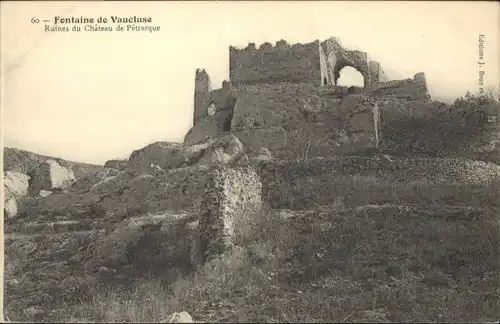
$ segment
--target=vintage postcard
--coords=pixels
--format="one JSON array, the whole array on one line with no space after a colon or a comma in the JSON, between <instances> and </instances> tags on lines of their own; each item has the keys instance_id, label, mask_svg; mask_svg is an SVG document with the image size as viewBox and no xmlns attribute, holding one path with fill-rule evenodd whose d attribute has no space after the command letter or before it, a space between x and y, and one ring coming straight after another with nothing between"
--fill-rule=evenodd
<instances>
[{"instance_id":1,"label":"vintage postcard","mask_svg":"<svg viewBox=\"0 0 500 324\"><path fill-rule=\"evenodd\" d=\"M3 322L272 322L460 322L493 323L500 321L500 44L500 6L497 2L299 1L1 1L1 129L3 174L0 258L4 259L0 291L3 301Z\"/></svg>"}]
</instances>

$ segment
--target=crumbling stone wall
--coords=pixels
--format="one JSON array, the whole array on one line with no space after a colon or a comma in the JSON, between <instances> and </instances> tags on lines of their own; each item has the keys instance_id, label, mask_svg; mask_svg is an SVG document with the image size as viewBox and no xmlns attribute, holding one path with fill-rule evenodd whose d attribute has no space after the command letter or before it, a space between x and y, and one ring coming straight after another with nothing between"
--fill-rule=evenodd
<instances>
[{"instance_id":1,"label":"crumbling stone wall","mask_svg":"<svg viewBox=\"0 0 500 324\"><path fill-rule=\"evenodd\" d=\"M257 49L254 43L249 43L247 47L242 49L238 49L232 46L230 48L230 80L232 84L243 83L250 84L264 82L305 82L317 85L321 84L320 58L319 45L319 41L315 41L307 44L299 44L289 45L286 41L282 40L277 42L275 47L269 43L264 43Z\"/></svg>"},{"instance_id":2,"label":"crumbling stone wall","mask_svg":"<svg viewBox=\"0 0 500 324\"><path fill-rule=\"evenodd\" d=\"M373 83L369 85L365 88L365 93L373 95L386 96L391 96L395 98L408 99L415 100L426 99L430 99L430 97L427 86L426 78L424 73L417 73L413 79L395 80L385 82Z\"/></svg>"},{"instance_id":3,"label":"crumbling stone wall","mask_svg":"<svg viewBox=\"0 0 500 324\"><path fill-rule=\"evenodd\" d=\"M202 208L201 218L199 222L200 234L200 251L204 251L203 260L207 260L216 255L222 253L233 246L234 229L234 225L240 217L247 217L252 214L260 211L262 202L261 200L262 186L260 179L256 172L251 167L235 168L215 167L210 170L210 176L208 180L202 203Z\"/></svg>"},{"instance_id":4,"label":"crumbling stone wall","mask_svg":"<svg viewBox=\"0 0 500 324\"><path fill-rule=\"evenodd\" d=\"M375 61L370 61L368 65L369 67L369 74L371 83L384 82L388 81L386 76L380 65L380 63Z\"/></svg>"},{"instance_id":5,"label":"crumbling stone wall","mask_svg":"<svg viewBox=\"0 0 500 324\"><path fill-rule=\"evenodd\" d=\"M268 43L264 43L257 49L254 43L250 43L243 50L230 46L230 81L235 84L242 83L251 84L264 82L268 83L279 82L288 82L309 83L317 86L324 85L336 85L340 75L340 70L346 66L351 66L360 72L363 76L365 86L374 82L385 81L385 76L378 62L368 60L367 53L343 48L337 38L333 37L321 42L317 40L311 43L290 45L283 40L277 42L275 47Z\"/></svg>"},{"instance_id":6,"label":"crumbling stone wall","mask_svg":"<svg viewBox=\"0 0 500 324\"><path fill-rule=\"evenodd\" d=\"M376 156L372 157L365 157L347 156L349 157L317 158L306 161L279 161L275 160L262 163L258 171L262 180L263 200L275 208L283 207L282 203L291 200L301 201L305 204L312 202L314 197L318 201L328 201L333 202L335 190L335 178L358 176L377 179L396 184L407 183L418 181L434 184L461 183L481 184L500 179L500 166L493 163L489 163L464 159L414 158L403 158ZM313 190L315 195L310 195Z\"/></svg>"},{"instance_id":7,"label":"crumbling stone wall","mask_svg":"<svg viewBox=\"0 0 500 324\"><path fill-rule=\"evenodd\" d=\"M262 127L299 127L300 122L304 120L304 112L303 114L304 102L300 100L305 98L305 97L316 92L315 87L308 83L294 83L285 82L281 83L271 83L237 86L237 100L234 107L234 113L231 126L231 131Z\"/></svg>"},{"instance_id":8,"label":"crumbling stone wall","mask_svg":"<svg viewBox=\"0 0 500 324\"><path fill-rule=\"evenodd\" d=\"M207 136L215 136L220 133L229 130L233 114L233 110L236 99L232 89L230 82L224 81L221 89L211 90L211 84L210 77L206 71L198 69L196 73L195 83L194 117L193 126L185 136L184 143L195 143L201 141Z\"/></svg>"},{"instance_id":9,"label":"crumbling stone wall","mask_svg":"<svg viewBox=\"0 0 500 324\"><path fill-rule=\"evenodd\" d=\"M364 81L364 85L366 86L372 83L385 80L385 76L379 63L375 61L368 61L368 56L366 52L345 49L336 37L331 37L321 43L321 51L326 58L327 80L327 84L336 85L340 75L340 70L347 66L352 67L362 74Z\"/></svg>"},{"instance_id":10,"label":"crumbling stone wall","mask_svg":"<svg viewBox=\"0 0 500 324\"><path fill-rule=\"evenodd\" d=\"M238 88L238 99L236 103L234 112L232 130L244 144L248 148L268 147L279 158L292 158L335 155L340 153L337 148L341 144L349 145L354 149L363 149L376 147L376 132L374 128L374 111L377 100L367 95L351 95L344 93L336 93L330 89L319 89L307 84L277 83L279 84L267 84L247 85ZM311 154L306 153L305 150L310 150Z\"/></svg>"}]
</instances>

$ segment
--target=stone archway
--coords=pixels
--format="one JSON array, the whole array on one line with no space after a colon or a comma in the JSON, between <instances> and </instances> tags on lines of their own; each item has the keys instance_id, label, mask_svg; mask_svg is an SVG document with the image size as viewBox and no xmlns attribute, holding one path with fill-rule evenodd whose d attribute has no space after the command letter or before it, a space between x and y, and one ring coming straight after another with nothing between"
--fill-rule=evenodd
<instances>
[{"instance_id":1,"label":"stone archway","mask_svg":"<svg viewBox=\"0 0 500 324\"><path fill-rule=\"evenodd\" d=\"M339 51L335 52L331 51L327 57L328 67L328 72L333 85L338 85L338 81L341 75L340 72L342 70L346 67L350 67L355 70L361 75L363 79L363 83L361 87L367 86L370 82L370 77L368 73L368 62L357 57L360 54L356 52L345 52Z\"/></svg>"},{"instance_id":2,"label":"stone archway","mask_svg":"<svg viewBox=\"0 0 500 324\"><path fill-rule=\"evenodd\" d=\"M363 74L354 68L350 66L346 66L344 67L338 71L338 75L335 80L335 83L340 86L346 86L350 87L351 86L360 87L364 87L365 83Z\"/></svg>"}]
</instances>

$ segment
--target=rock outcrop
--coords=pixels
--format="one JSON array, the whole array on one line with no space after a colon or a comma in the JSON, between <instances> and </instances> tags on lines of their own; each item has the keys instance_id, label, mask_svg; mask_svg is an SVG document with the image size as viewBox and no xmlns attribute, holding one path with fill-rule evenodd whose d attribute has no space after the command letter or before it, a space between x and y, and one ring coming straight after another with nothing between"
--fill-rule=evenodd
<instances>
[{"instance_id":1,"label":"rock outcrop","mask_svg":"<svg viewBox=\"0 0 500 324\"><path fill-rule=\"evenodd\" d=\"M237 161L244 153L244 147L242 143L233 135L228 135L218 140L208 148L201 158L197 163L199 165L229 165Z\"/></svg>"},{"instance_id":2,"label":"rock outcrop","mask_svg":"<svg viewBox=\"0 0 500 324\"><path fill-rule=\"evenodd\" d=\"M18 197L22 197L27 195L28 193L29 179L31 178L27 175L19 172L7 171L4 174L4 184L5 196L14 195Z\"/></svg>"},{"instance_id":3,"label":"rock outcrop","mask_svg":"<svg viewBox=\"0 0 500 324\"><path fill-rule=\"evenodd\" d=\"M4 174L4 209L5 215L9 218L15 217L18 212L18 200L23 197L25 197L28 193L29 179L31 178L27 175L19 172L10 171L6 171Z\"/></svg>"},{"instance_id":4,"label":"rock outcrop","mask_svg":"<svg viewBox=\"0 0 500 324\"><path fill-rule=\"evenodd\" d=\"M18 213L18 205L15 197L11 197L9 198L5 198L4 201L4 213L5 217L10 218L11 218L15 217Z\"/></svg>"},{"instance_id":5,"label":"rock outcrop","mask_svg":"<svg viewBox=\"0 0 500 324\"><path fill-rule=\"evenodd\" d=\"M133 152L128 162L130 170L135 173L149 173L153 174L187 166L198 165L228 165L233 163L239 159L244 153L244 146L233 134L216 139L208 139L207 141L191 145L183 145L175 143L163 142L158 142L150 145L144 148Z\"/></svg>"},{"instance_id":6,"label":"rock outcrop","mask_svg":"<svg viewBox=\"0 0 500 324\"><path fill-rule=\"evenodd\" d=\"M109 160L105 162L104 167L107 168L112 168L121 170L126 169L127 165L127 160Z\"/></svg>"},{"instance_id":7,"label":"rock outcrop","mask_svg":"<svg viewBox=\"0 0 500 324\"><path fill-rule=\"evenodd\" d=\"M19 149L6 147L3 149L4 157L4 171L13 171L28 174L42 163L49 160L54 160L62 166L67 168L73 170L76 180L94 173L103 169L103 165L98 165L64 160L64 159L41 155Z\"/></svg>"},{"instance_id":8,"label":"rock outcrop","mask_svg":"<svg viewBox=\"0 0 500 324\"><path fill-rule=\"evenodd\" d=\"M49 160L42 163L29 173L30 178L28 192L29 196L35 196L39 195L40 191L43 190L51 191L55 189L65 189L69 188L75 179L74 172L70 169L62 166L54 160Z\"/></svg>"},{"instance_id":9,"label":"rock outcrop","mask_svg":"<svg viewBox=\"0 0 500 324\"><path fill-rule=\"evenodd\" d=\"M129 168L134 172L139 174L144 173L169 170L194 164L200 159L205 150L209 148L213 143L213 141L209 141L203 143L186 146L177 143L165 142L156 142L132 153L128 161Z\"/></svg>"},{"instance_id":10,"label":"rock outcrop","mask_svg":"<svg viewBox=\"0 0 500 324\"><path fill-rule=\"evenodd\" d=\"M250 161L255 162L259 162L268 161L272 160L272 155L269 149L265 147L260 147L255 153L250 155Z\"/></svg>"}]
</instances>

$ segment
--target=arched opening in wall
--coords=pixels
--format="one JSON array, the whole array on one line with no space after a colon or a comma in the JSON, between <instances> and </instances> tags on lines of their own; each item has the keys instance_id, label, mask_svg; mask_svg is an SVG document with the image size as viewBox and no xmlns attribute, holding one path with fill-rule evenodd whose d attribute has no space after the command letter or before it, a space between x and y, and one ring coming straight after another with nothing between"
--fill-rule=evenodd
<instances>
[{"instance_id":1,"label":"arched opening in wall","mask_svg":"<svg viewBox=\"0 0 500 324\"><path fill-rule=\"evenodd\" d=\"M344 86L349 87L353 86L358 87L364 87L364 78L362 74L358 71L352 67L348 66L343 67L339 72L339 77L337 80L337 85L340 86Z\"/></svg>"},{"instance_id":2,"label":"arched opening in wall","mask_svg":"<svg viewBox=\"0 0 500 324\"><path fill-rule=\"evenodd\" d=\"M324 77L323 80L323 85L327 85L328 83L327 77Z\"/></svg>"}]
</instances>

